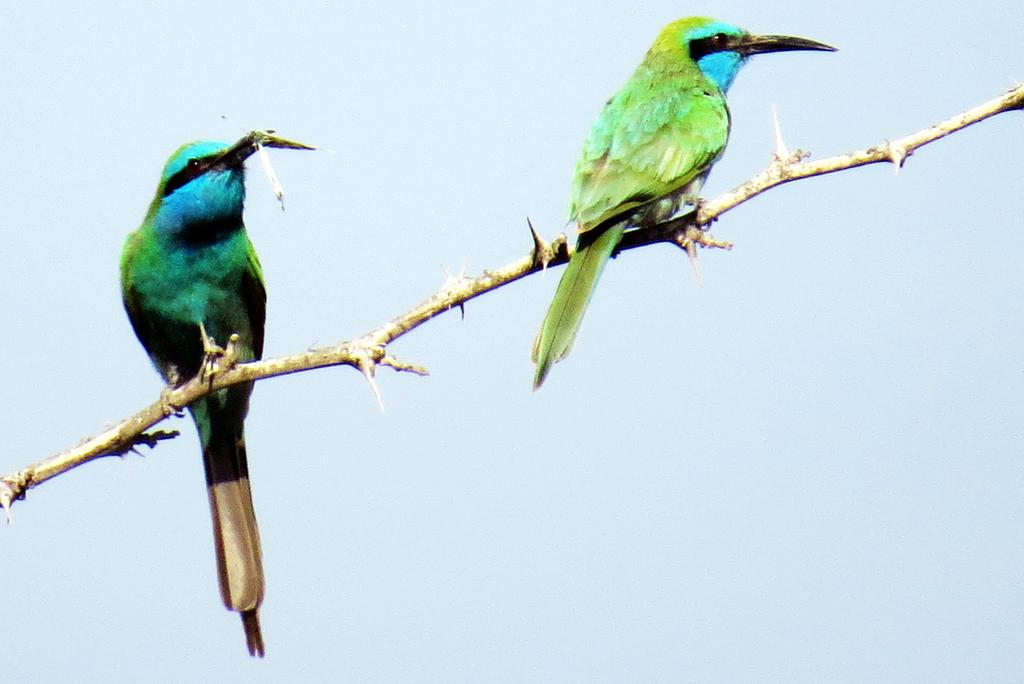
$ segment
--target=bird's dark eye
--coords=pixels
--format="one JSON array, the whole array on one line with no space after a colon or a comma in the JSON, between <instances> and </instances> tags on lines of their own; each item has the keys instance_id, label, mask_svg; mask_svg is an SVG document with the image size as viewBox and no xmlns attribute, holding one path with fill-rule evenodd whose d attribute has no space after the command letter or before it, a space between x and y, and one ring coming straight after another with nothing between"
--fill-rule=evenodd
<instances>
[{"instance_id":1,"label":"bird's dark eye","mask_svg":"<svg viewBox=\"0 0 1024 684\"><path fill-rule=\"evenodd\" d=\"M164 189L164 196L168 196L175 191L203 173L203 158L190 158L187 162L185 167L172 176L167 182Z\"/></svg>"},{"instance_id":2,"label":"bird's dark eye","mask_svg":"<svg viewBox=\"0 0 1024 684\"><path fill-rule=\"evenodd\" d=\"M725 33L718 33L707 37L693 40L689 44L691 57L694 61L698 61L703 57L713 53L725 51L732 49L731 38L729 34Z\"/></svg>"}]
</instances>

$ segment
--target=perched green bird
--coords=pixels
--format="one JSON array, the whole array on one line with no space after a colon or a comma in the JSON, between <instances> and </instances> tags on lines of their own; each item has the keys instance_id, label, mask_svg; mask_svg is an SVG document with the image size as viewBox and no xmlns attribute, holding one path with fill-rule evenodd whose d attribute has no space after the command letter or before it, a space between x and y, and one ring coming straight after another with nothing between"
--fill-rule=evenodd
<instances>
[{"instance_id":1,"label":"perched green bird","mask_svg":"<svg viewBox=\"0 0 1024 684\"><path fill-rule=\"evenodd\" d=\"M579 239L534 343L532 357L536 367L534 390L541 386L553 363L563 359L569 352L601 272L628 228L649 226L669 219L685 203L696 203L701 186L726 146L731 120L724 96L747 57L760 53L801 50L835 51L831 46L803 38L774 35L756 36L729 24L701 17L678 19L665 27L627 83L609 100L590 131L574 171L569 219L578 225Z\"/></svg>"},{"instance_id":2,"label":"perched green bird","mask_svg":"<svg viewBox=\"0 0 1024 684\"><path fill-rule=\"evenodd\" d=\"M244 160L262 146L313 149L256 130L233 145L208 141L191 142L178 149L165 165L157 191L141 226L127 237L121 259L121 286L124 306L136 334L159 372L172 386L180 385L198 374L214 341L224 344L237 334L233 347L240 362L260 358L263 350L266 294L260 265L243 223L245 191ZM243 424L252 387L250 383L223 389L188 406L200 436L212 517L220 588L225 606L241 614L249 652L263 657L264 645L257 613L264 593L261 549L249 482Z\"/></svg>"}]
</instances>

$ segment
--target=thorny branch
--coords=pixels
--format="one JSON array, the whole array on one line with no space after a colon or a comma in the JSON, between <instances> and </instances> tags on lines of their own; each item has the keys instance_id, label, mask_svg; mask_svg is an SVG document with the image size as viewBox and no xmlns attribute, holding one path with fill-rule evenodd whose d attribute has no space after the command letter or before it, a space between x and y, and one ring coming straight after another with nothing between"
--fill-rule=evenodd
<instances>
[{"instance_id":1,"label":"thorny branch","mask_svg":"<svg viewBox=\"0 0 1024 684\"><path fill-rule=\"evenodd\" d=\"M549 243L541 239L530 225L534 245L529 256L476 277L450 277L433 295L413 308L361 337L332 346L274 359L238 364L228 356L219 359L214 373L190 381L174 389L167 388L157 401L130 417L73 447L0 479L0 505L8 513L13 501L24 497L27 490L84 463L103 456L125 454L139 445L155 446L157 442L176 436L176 432L145 432L158 423L202 397L230 385L331 366L349 365L363 373L379 401L379 395L373 378L377 366L386 366L398 371L427 375L426 369L397 360L386 351L390 343L438 315L455 308L461 308L467 301L551 266L567 263L569 253L566 236L560 235ZM715 242L704 228L723 213L779 184L876 163L893 163L898 170L918 148L1002 112L1024 109L1024 86L1017 86L1000 96L918 132L862 150L818 160L804 160L808 155L800 151L789 153L778 143L775 158L767 168L740 186L712 200L702 202L696 210L653 227L627 232L619 251L668 241L695 255L695 246L728 247L727 243Z\"/></svg>"}]
</instances>

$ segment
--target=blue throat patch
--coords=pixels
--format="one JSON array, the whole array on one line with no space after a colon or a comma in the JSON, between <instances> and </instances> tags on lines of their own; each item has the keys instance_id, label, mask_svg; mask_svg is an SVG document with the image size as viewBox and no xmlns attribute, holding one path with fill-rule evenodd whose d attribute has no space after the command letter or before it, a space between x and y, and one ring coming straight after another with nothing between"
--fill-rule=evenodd
<instances>
[{"instance_id":1,"label":"blue throat patch","mask_svg":"<svg viewBox=\"0 0 1024 684\"><path fill-rule=\"evenodd\" d=\"M716 84L720 90L724 93L729 89L744 61L740 53L729 51L711 53L703 56L696 63L707 78ZM691 41L709 38L717 34L724 34L737 37L746 33L741 29L728 23L716 21L709 21L709 23L689 31L684 38L688 45Z\"/></svg>"},{"instance_id":2,"label":"blue throat patch","mask_svg":"<svg viewBox=\"0 0 1024 684\"><path fill-rule=\"evenodd\" d=\"M724 94L729 89L744 61L739 53L730 51L712 53L701 58L697 64L706 77L715 83Z\"/></svg>"}]
</instances>

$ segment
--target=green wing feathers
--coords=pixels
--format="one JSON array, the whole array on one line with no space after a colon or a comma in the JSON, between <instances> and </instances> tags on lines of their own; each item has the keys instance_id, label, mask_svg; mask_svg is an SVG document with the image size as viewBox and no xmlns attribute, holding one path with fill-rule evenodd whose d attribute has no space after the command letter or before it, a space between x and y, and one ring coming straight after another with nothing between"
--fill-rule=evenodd
<instances>
[{"instance_id":1,"label":"green wing feathers","mask_svg":"<svg viewBox=\"0 0 1024 684\"><path fill-rule=\"evenodd\" d=\"M574 173L570 218L578 223L582 232L598 226L614 216L625 213L657 198L672 194L688 185L720 157L728 138L729 115L723 98L709 95L697 86L674 83L670 91L658 97L639 99L634 92L639 89L648 92L665 87L665 83L642 82L637 84L631 81L607 105L592 129Z\"/></svg>"},{"instance_id":2,"label":"green wing feathers","mask_svg":"<svg viewBox=\"0 0 1024 684\"><path fill-rule=\"evenodd\" d=\"M534 345L533 357L536 367L534 390L544 382L552 364L567 356L604 265L620 243L625 229L664 219L661 210L674 211L681 201L693 200L708 170L723 152L729 133L729 114L722 93L707 80L692 61L652 50L630 79L607 104L591 129L575 170L569 219L577 224L584 246L579 245L562 277ZM589 232L599 233L595 239Z\"/></svg>"},{"instance_id":3,"label":"green wing feathers","mask_svg":"<svg viewBox=\"0 0 1024 684\"><path fill-rule=\"evenodd\" d=\"M536 366L534 385L535 390L541 386L549 371L552 364L562 359L569 353L591 297L605 265L621 241L626 225L621 223L610 227L588 245L578 246L560 280L554 297L534 343L532 358Z\"/></svg>"}]
</instances>

